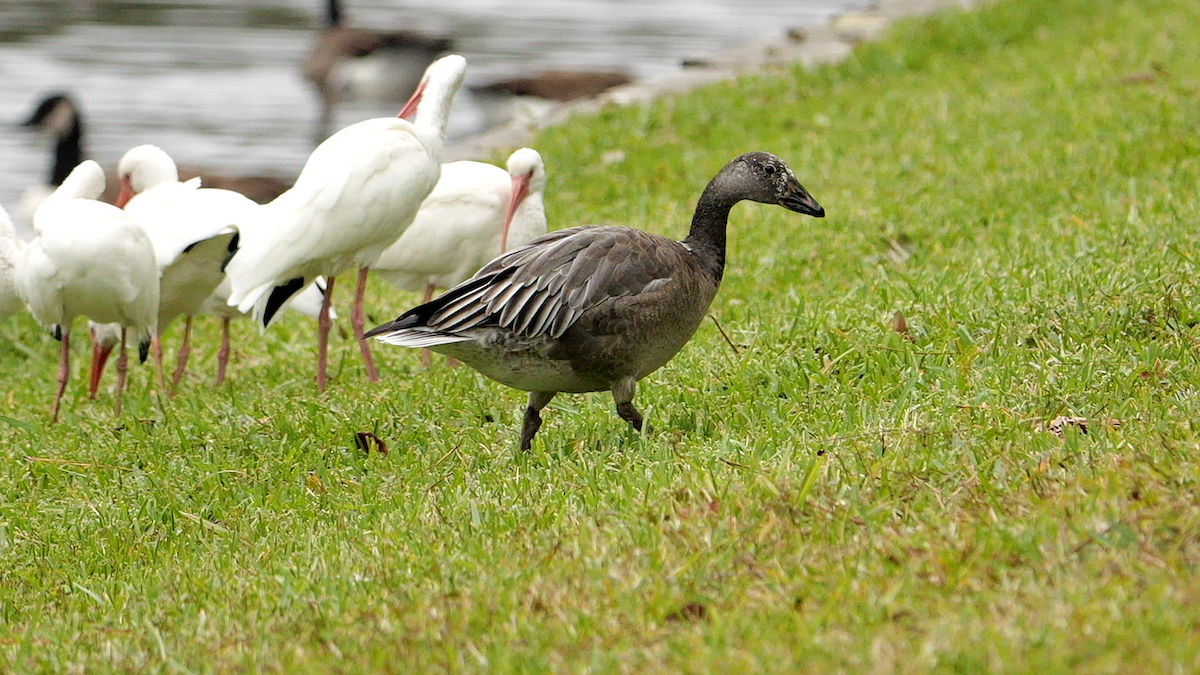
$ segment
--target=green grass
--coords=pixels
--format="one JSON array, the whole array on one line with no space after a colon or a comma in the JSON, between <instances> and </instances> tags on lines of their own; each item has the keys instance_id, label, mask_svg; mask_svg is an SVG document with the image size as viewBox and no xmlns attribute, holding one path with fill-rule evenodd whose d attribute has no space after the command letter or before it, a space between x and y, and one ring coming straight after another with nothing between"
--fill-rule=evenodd
<instances>
[{"instance_id":1,"label":"green grass","mask_svg":"<svg viewBox=\"0 0 1200 675\"><path fill-rule=\"evenodd\" d=\"M637 400L655 431L639 438L614 415L608 394L558 397L530 454L515 451L523 397L462 368L422 370L415 351L379 348L385 383L368 387L352 342L335 343L332 389L318 397L312 382L313 325L291 318L262 340L242 324L228 388L211 388L216 322L199 327L200 355L180 397L164 401L138 368L123 418L83 396L81 348L61 424L47 425L57 346L26 317L0 325L0 668L13 671L556 672L1194 672L1200 668L1200 467L1197 258L1200 254L1200 6L1190 0L1008 0L975 12L906 22L836 67L771 73L634 109L615 109L545 132L537 141L550 170L547 206L552 227L608 221L681 237L700 188L728 159L748 149L780 154L830 214L823 222L752 203L734 209L726 280L712 311L740 349L734 352L709 321L671 364L642 382ZM375 319L391 318L416 300L373 285ZM1060 437L1038 427L1062 415L1089 418L1087 433L1069 426ZM364 455L353 442L359 430L383 437L391 453ZM892 328L896 311L907 319L907 338ZM606 166L604 154L620 149L625 161Z\"/></svg>"}]
</instances>

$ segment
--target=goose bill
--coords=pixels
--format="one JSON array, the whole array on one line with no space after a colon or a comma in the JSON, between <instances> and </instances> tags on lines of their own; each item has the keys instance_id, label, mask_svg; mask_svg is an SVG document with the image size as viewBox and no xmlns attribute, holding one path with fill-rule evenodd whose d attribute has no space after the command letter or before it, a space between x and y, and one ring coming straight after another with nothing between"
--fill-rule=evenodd
<instances>
[{"instance_id":1,"label":"goose bill","mask_svg":"<svg viewBox=\"0 0 1200 675\"><path fill-rule=\"evenodd\" d=\"M790 187L789 192L779 199L779 203L787 209L804 214L820 218L825 216L825 211L807 191L797 183Z\"/></svg>"}]
</instances>

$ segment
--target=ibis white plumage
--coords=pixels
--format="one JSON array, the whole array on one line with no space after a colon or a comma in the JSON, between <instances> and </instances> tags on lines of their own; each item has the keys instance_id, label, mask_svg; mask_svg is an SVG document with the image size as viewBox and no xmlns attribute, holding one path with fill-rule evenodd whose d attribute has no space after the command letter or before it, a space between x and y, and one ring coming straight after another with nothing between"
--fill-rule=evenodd
<instances>
[{"instance_id":1,"label":"ibis white plumage","mask_svg":"<svg viewBox=\"0 0 1200 675\"><path fill-rule=\"evenodd\" d=\"M224 279L224 264L238 247L239 231L235 224L260 206L243 195L229 190L202 188L198 177L181 183L175 163L167 153L154 145L141 145L128 150L117 165L120 189L116 202L149 236L155 250L160 277L160 300L157 325L160 332L178 316L184 316L186 323L171 387L177 386L184 372L189 354L192 318ZM96 339L88 395L95 395L104 363L115 337L114 327L92 327ZM152 345L159 381L162 386L162 350L156 333Z\"/></svg>"},{"instance_id":2,"label":"ibis white plumage","mask_svg":"<svg viewBox=\"0 0 1200 675\"><path fill-rule=\"evenodd\" d=\"M424 291L428 302L434 289L451 287L468 278L485 264L509 248L522 245L547 231L543 202L545 175L542 158L535 150L523 148L510 155L507 171L485 162L459 161L443 165L441 177L436 187L424 201L411 227L382 254L371 270L400 290Z\"/></svg>"},{"instance_id":3,"label":"ibis white plumage","mask_svg":"<svg viewBox=\"0 0 1200 675\"><path fill-rule=\"evenodd\" d=\"M360 270L351 319L370 381L378 381L368 344L363 340L362 298L370 265L405 232L440 175L443 138L450 106L465 74L465 58L452 54L431 64L413 96L397 118L370 119L342 129L320 144L312 153L293 188L259 210L245 229L240 249L226 268L232 287L229 303L243 311L251 311L264 331L288 300L319 276L326 278L325 308L330 302L336 275L353 266ZM323 392L326 382L326 349L330 323L324 309L318 324L318 389Z\"/></svg>"},{"instance_id":4,"label":"ibis white plumage","mask_svg":"<svg viewBox=\"0 0 1200 675\"><path fill-rule=\"evenodd\" d=\"M507 161L507 171L491 164L471 161L461 161L445 164L437 186L423 202L414 222L395 244L386 249L371 270L398 289L424 293L424 302L428 302L436 288L449 288L467 279L487 263L510 248L522 245L547 231L543 200L545 170L541 155L533 149L523 148L513 153ZM422 359L428 364L430 355L425 349Z\"/></svg>"},{"instance_id":5,"label":"ibis white plumage","mask_svg":"<svg viewBox=\"0 0 1200 675\"><path fill-rule=\"evenodd\" d=\"M20 312L25 307L17 290L16 277L16 268L17 262L24 249L24 241L17 236L13 223L4 207L0 207L0 321Z\"/></svg>"},{"instance_id":6,"label":"ibis white plumage","mask_svg":"<svg viewBox=\"0 0 1200 675\"><path fill-rule=\"evenodd\" d=\"M69 340L72 320L81 314L98 323L120 324L122 333L115 407L119 415L126 370L125 333L131 330L138 340L143 361L157 325L159 298L158 272L154 248L147 233L119 208L94 200L104 191L104 171L92 160L82 162L37 210L33 219L35 237L20 256L16 272L18 290L36 318L45 325L54 326L61 342L57 390L51 410L52 421L56 420L69 375Z\"/></svg>"}]
</instances>

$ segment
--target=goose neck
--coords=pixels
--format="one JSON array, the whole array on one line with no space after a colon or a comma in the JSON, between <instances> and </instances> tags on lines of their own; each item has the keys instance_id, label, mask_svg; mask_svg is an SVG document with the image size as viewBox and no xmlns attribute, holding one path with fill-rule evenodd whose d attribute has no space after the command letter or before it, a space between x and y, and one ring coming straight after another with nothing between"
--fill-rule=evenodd
<instances>
[{"instance_id":1,"label":"goose neck","mask_svg":"<svg viewBox=\"0 0 1200 675\"><path fill-rule=\"evenodd\" d=\"M730 210L739 200L728 196L725 191L721 190L715 180L708 185L697 203L688 236L682 241L703 262L706 272L718 283L722 279L725 259L727 222Z\"/></svg>"},{"instance_id":2,"label":"goose neck","mask_svg":"<svg viewBox=\"0 0 1200 675\"><path fill-rule=\"evenodd\" d=\"M340 0L327 0L326 13L326 26L332 28L341 25L343 17Z\"/></svg>"},{"instance_id":3,"label":"goose neck","mask_svg":"<svg viewBox=\"0 0 1200 675\"><path fill-rule=\"evenodd\" d=\"M55 186L61 185L71 171L83 161L82 136L82 124L77 117L68 130L58 138L55 147L55 156L52 168L49 184Z\"/></svg>"}]
</instances>

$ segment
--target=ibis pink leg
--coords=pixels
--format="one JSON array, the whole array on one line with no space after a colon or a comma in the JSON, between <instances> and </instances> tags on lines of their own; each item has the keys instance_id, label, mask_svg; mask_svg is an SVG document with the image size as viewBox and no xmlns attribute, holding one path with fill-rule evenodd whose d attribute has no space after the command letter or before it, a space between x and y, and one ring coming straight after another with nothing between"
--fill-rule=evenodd
<instances>
[{"instance_id":1,"label":"ibis pink leg","mask_svg":"<svg viewBox=\"0 0 1200 675\"><path fill-rule=\"evenodd\" d=\"M177 358L177 367L173 374L171 396L174 396L174 391L178 386L185 372L187 363L190 353L190 337L192 326L192 316L187 316L185 322L183 340Z\"/></svg>"},{"instance_id":2,"label":"ibis pink leg","mask_svg":"<svg viewBox=\"0 0 1200 675\"><path fill-rule=\"evenodd\" d=\"M422 364L426 367L430 367L432 364L432 360L431 351L427 348L422 348L421 353L421 358ZM422 304L428 303L431 299L435 290L435 285L432 283L427 283L425 287L425 292Z\"/></svg>"},{"instance_id":3,"label":"ibis pink leg","mask_svg":"<svg viewBox=\"0 0 1200 675\"><path fill-rule=\"evenodd\" d=\"M327 359L328 337L332 324L329 314L335 279L327 276L325 293L318 319L318 352L317 379L318 393L324 393L327 377L326 369Z\"/></svg>"},{"instance_id":4,"label":"ibis pink leg","mask_svg":"<svg viewBox=\"0 0 1200 675\"><path fill-rule=\"evenodd\" d=\"M123 393L125 387L128 363L127 352L125 343L126 333L126 328L122 326L120 343L119 347L120 349L117 361L117 370L118 376L114 410L116 415L120 415L122 411Z\"/></svg>"},{"instance_id":5,"label":"ibis pink leg","mask_svg":"<svg viewBox=\"0 0 1200 675\"><path fill-rule=\"evenodd\" d=\"M51 416L51 423L56 423L60 407L61 399L64 393L69 376L69 334L65 330L61 336L60 362L57 377L58 384L56 394L52 405Z\"/></svg>"},{"instance_id":6,"label":"ibis pink leg","mask_svg":"<svg viewBox=\"0 0 1200 675\"><path fill-rule=\"evenodd\" d=\"M365 292L369 268L363 266L359 271L352 313L352 325L355 337L359 344L362 354L367 373L368 381L374 383L380 380L375 366L368 342L363 337L365 320L362 308L362 303Z\"/></svg>"},{"instance_id":7,"label":"ibis pink leg","mask_svg":"<svg viewBox=\"0 0 1200 675\"><path fill-rule=\"evenodd\" d=\"M223 384L228 359L230 351L230 327L231 319L227 317L222 319L222 333L221 344L217 355L218 361L218 369L215 383L218 387Z\"/></svg>"},{"instance_id":8,"label":"ibis pink leg","mask_svg":"<svg viewBox=\"0 0 1200 675\"><path fill-rule=\"evenodd\" d=\"M157 381L160 391L166 391L163 361L163 354L158 332L152 336L151 350L154 357ZM124 351L124 345L122 342L122 351Z\"/></svg>"}]
</instances>

